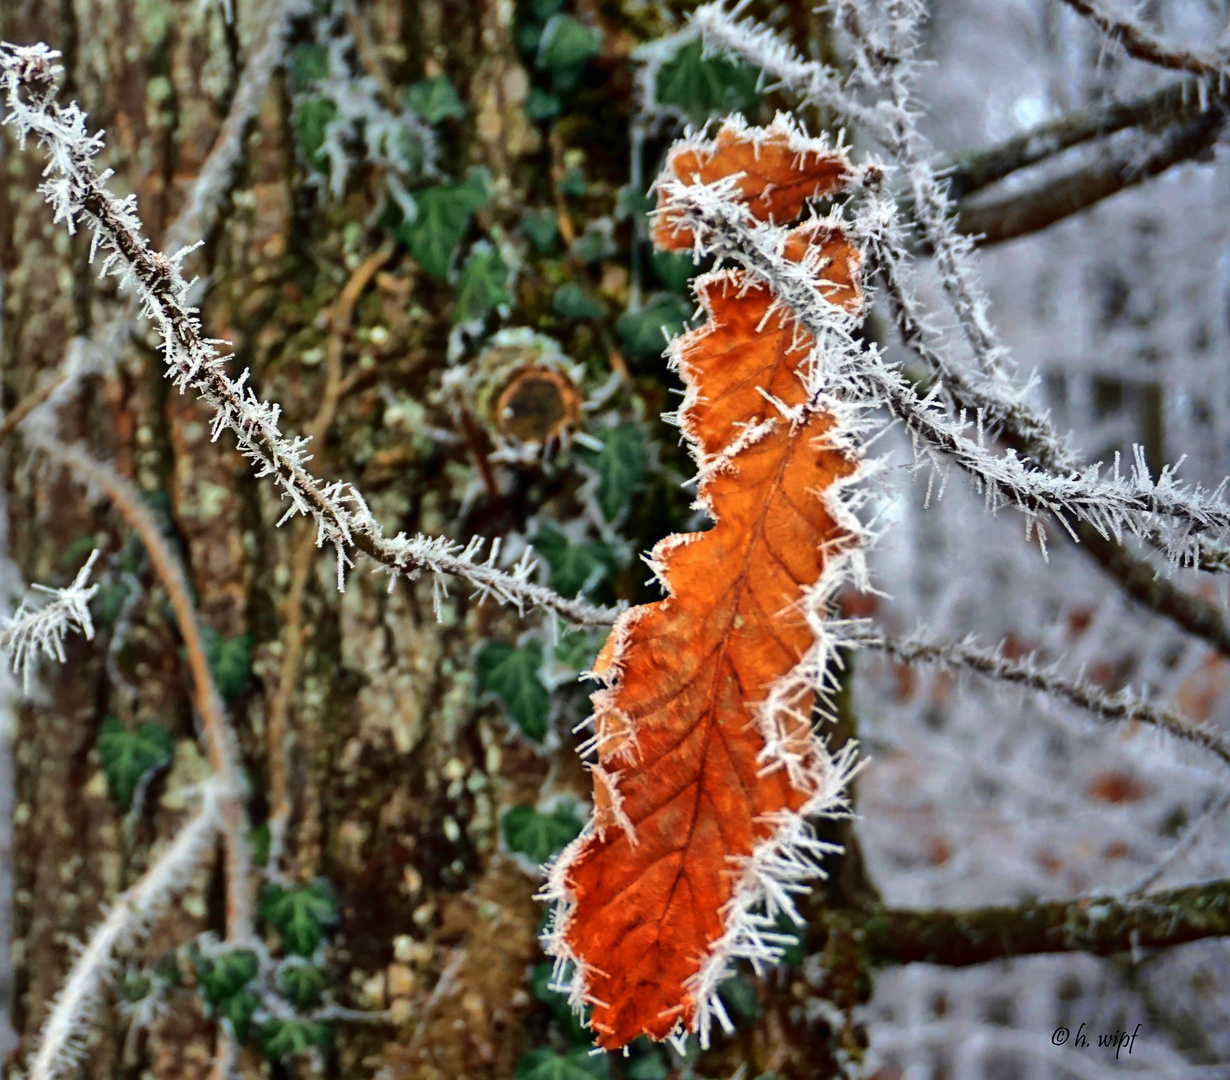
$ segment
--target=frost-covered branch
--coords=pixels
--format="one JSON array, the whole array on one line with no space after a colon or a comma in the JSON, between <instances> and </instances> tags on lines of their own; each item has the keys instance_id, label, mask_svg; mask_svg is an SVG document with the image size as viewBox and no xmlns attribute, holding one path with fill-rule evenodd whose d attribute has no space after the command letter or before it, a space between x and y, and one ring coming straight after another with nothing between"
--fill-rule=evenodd
<instances>
[{"instance_id":1,"label":"frost-covered branch","mask_svg":"<svg viewBox=\"0 0 1230 1080\"><path fill-rule=\"evenodd\" d=\"M1230 74L1230 58L1221 54L1204 55L1170 48L1158 39L1150 30L1129 14L1114 10L1099 0L1063 0L1073 9L1090 21L1106 36L1121 45L1129 55L1148 63L1168 69L1185 71L1199 75L1219 74L1224 76Z\"/></svg>"},{"instance_id":2,"label":"frost-covered branch","mask_svg":"<svg viewBox=\"0 0 1230 1080\"><path fill-rule=\"evenodd\" d=\"M949 198L959 201L1017 172L1057 155L1070 148L1132 128L1154 133L1190 121L1226 95L1215 78L1209 78L1200 86L1190 79L1180 79L1154 92L1123 102L1112 101L1100 106L1072 111L986 148L962 151L950 155L939 171L947 181Z\"/></svg>"},{"instance_id":3,"label":"frost-covered branch","mask_svg":"<svg viewBox=\"0 0 1230 1080\"><path fill-rule=\"evenodd\" d=\"M118 899L105 919L94 931L74 965L42 1029L38 1048L30 1067L29 1080L51 1080L69 1071L84 1054L83 1036L113 970L116 954L137 942L176 893L185 887L201 862L208 856L223 821L224 805L236 795L223 778L214 775L200 786L201 807L142 878Z\"/></svg>"},{"instance_id":4,"label":"frost-covered branch","mask_svg":"<svg viewBox=\"0 0 1230 1080\"><path fill-rule=\"evenodd\" d=\"M66 634L76 628L91 640L94 632L88 605L98 586L86 584L98 554L96 549L80 569L71 585L57 589L35 584L33 588L54 598L36 610L29 610L26 599L0 630L0 653L7 655L14 671L21 674L24 686L28 687L30 670L39 653L62 663L66 659L62 644Z\"/></svg>"},{"instance_id":5,"label":"frost-covered branch","mask_svg":"<svg viewBox=\"0 0 1230 1080\"><path fill-rule=\"evenodd\" d=\"M969 966L1016 956L1061 952L1081 952L1104 956L1172 946L1203 939L1230 936L1230 881L1220 880L1134 897L1095 895L1076 899L974 909L876 910L862 923L862 942L876 962L883 964L929 963L951 966Z\"/></svg>"},{"instance_id":6,"label":"frost-covered branch","mask_svg":"<svg viewBox=\"0 0 1230 1080\"><path fill-rule=\"evenodd\" d=\"M206 751L211 768L230 790L241 793L243 785L237 740L214 680L190 588L183 566L135 487L111 468L95 460L78 447L68 447L50 440L36 444L54 460L69 467L84 483L103 492L140 539L149 556L154 573L165 590L175 616L193 680L193 700L201 721ZM237 795L224 809L224 833L226 844L227 931L230 939L247 941L254 936L252 909L252 876L247 847L248 822L241 797Z\"/></svg>"},{"instance_id":7,"label":"frost-covered branch","mask_svg":"<svg viewBox=\"0 0 1230 1080\"><path fill-rule=\"evenodd\" d=\"M1179 739L1198 746L1230 764L1230 746L1216 734L1171 711L1136 698L1129 692L1110 694L1089 683L1066 678L1053 669L1040 667L1030 658L1020 661L1009 659L999 652L983 649L969 641L936 643L915 639L900 640L884 636L873 630L854 630L851 638L862 646L880 651L902 664L921 662L937 664L949 668L973 671L988 678L1038 692L1068 702L1107 722L1137 722L1156 727Z\"/></svg>"},{"instance_id":8,"label":"frost-covered branch","mask_svg":"<svg viewBox=\"0 0 1230 1080\"><path fill-rule=\"evenodd\" d=\"M945 185L929 161L930 147L918 131L911 93L916 29L924 11L917 0L894 0L889 5L890 33L880 33L864 27L857 5L847 0L834 4L835 20L854 40L856 67L848 86L830 67L801 57L786 41L751 19L737 20L721 2L703 6L693 16L708 40L760 67L768 77L809 103L834 109L882 144L902 168L914 202L916 220L935 257L946 292L980 366L987 372L1001 371L1008 357L989 322L986 299L977 285L968 257L973 243L958 231ZM859 105L850 90L851 84L873 90L875 106Z\"/></svg>"},{"instance_id":9,"label":"frost-covered branch","mask_svg":"<svg viewBox=\"0 0 1230 1080\"><path fill-rule=\"evenodd\" d=\"M945 413L939 386L921 399L911 384L874 349L845 349L828 354L859 357L857 368L825 371L829 391L866 407L883 407L911 433L917 455L943 475L943 457L953 461L976 480L991 511L1010 503L1025 513L1028 531L1052 515L1072 533L1072 520L1085 520L1103 536L1151 536L1160 528L1168 556L1176 562L1191 561L1201 547L1200 532L1222 537L1230 531L1230 509L1219 501L1220 493L1179 484L1170 465L1154 481L1138 447L1127 474L1121 471L1118 455L1106 476L1098 464L1058 474L1031 466L1011 450L998 456L985 448L981 423L972 431L964 418L954 420ZM740 264L769 285L778 301L818 343L852 330L839 326L816 278L821 271L806 260L797 263L784 255L784 233L770 224L754 224L726 181L708 186L669 180L660 185L672 218L693 231L698 251Z\"/></svg>"},{"instance_id":10,"label":"frost-covered branch","mask_svg":"<svg viewBox=\"0 0 1230 1080\"><path fill-rule=\"evenodd\" d=\"M245 142L275 73L284 62L291 21L310 10L310 0L274 0L262 37L241 74L226 117L208 157L189 188L184 204L167 231L167 246L176 250L198 238L208 244L218 228L223 210L240 176ZM53 408L83 376L109 371L128 343L139 305L133 301L85 336L72 339L63 362L54 370L45 373L39 383L0 418L1 444L33 413L46 403Z\"/></svg>"},{"instance_id":11,"label":"frost-covered branch","mask_svg":"<svg viewBox=\"0 0 1230 1080\"><path fill-rule=\"evenodd\" d=\"M1213 146L1225 130L1228 114L1226 100L1220 96L1194 118L1154 136L1141 136L1098 154L1095 160L1079 171L1055 177L1039 185L990 202L961 208L957 226L980 245L999 243L1041 230L1118 192L1141 183L1182 162L1196 158Z\"/></svg>"},{"instance_id":12,"label":"frost-covered branch","mask_svg":"<svg viewBox=\"0 0 1230 1080\"><path fill-rule=\"evenodd\" d=\"M32 134L49 152L48 180L41 187L56 216L71 232L82 219L93 233L93 254L103 250L102 273L113 273L142 300L143 310L161 331L168 373L182 393L192 386L214 412L213 438L230 429L260 477L271 477L289 504L282 521L301 513L316 522L318 543L331 543L337 554L339 588L356 552L366 554L394 574L412 578L424 572L464 577L483 596L490 595L520 608L542 608L580 624L606 625L615 613L563 597L530 580L535 566L525 558L509 572L497 567L498 543L493 544L486 560L480 562L481 537L465 545L448 539L422 536L388 538L358 491L345 481L321 482L308 469L307 439L285 437L280 429L280 407L262 399L246 385L249 371L232 380L217 346L225 343L204 337L196 310L187 304L189 286L179 267L189 248L168 256L153 250L142 236L134 198L117 199L105 185L110 173L98 173L95 162L103 137L87 133L84 115L74 102L62 107L54 99L57 86L55 51L41 44L27 47L0 46L0 88L6 99L5 123L13 125L22 144Z\"/></svg>"}]
</instances>

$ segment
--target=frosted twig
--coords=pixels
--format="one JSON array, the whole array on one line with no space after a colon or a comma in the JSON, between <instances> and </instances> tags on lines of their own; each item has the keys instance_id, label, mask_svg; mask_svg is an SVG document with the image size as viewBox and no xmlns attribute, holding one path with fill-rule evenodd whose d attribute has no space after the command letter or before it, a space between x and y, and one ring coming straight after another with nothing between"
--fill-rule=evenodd
<instances>
[{"instance_id":1,"label":"frosted twig","mask_svg":"<svg viewBox=\"0 0 1230 1080\"><path fill-rule=\"evenodd\" d=\"M175 892L185 887L198 865L208 856L223 819L223 806L236 795L223 777L213 776L200 786L202 806L140 880L119 898L103 922L95 929L74 965L42 1029L38 1049L31 1063L29 1080L53 1080L71 1068L83 1055L82 1035L99 1003L100 996L110 976L116 953L135 944Z\"/></svg>"},{"instance_id":2,"label":"frosted twig","mask_svg":"<svg viewBox=\"0 0 1230 1080\"><path fill-rule=\"evenodd\" d=\"M1200 550L1202 531L1224 536L1230 531L1230 509L1217 500L1220 494L1178 484L1173 466L1165 467L1154 481L1138 446L1126 476L1120 472L1118 456L1108 475L1102 476L1100 464L1058 475L1031 466L1013 451L997 456L984 447L980 428L971 435L965 417L954 422L943 410L938 387L921 400L912 385L873 348L829 350L819 354L858 358L848 370L824 370L827 390L859 405L885 408L911 432L917 453L943 474L942 454L968 472L981 489L989 510L1012 503L1025 513L1028 531L1041 524L1041 519L1051 515L1074 535L1069 519L1085 520L1103 536L1121 537L1125 532L1144 538L1160 531L1168 556L1175 562L1190 562ZM741 264L770 286L779 306L790 311L801 327L819 343L853 331L834 320L833 306L824 298L816 266L784 257L784 232L771 224L754 222L741 202L733 197L730 180L702 186L669 179L659 185L672 220L693 231L698 251Z\"/></svg>"},{"instance_id":3,"label":"frosted twig","mask_svg":"<svg viewBox=\"0 0 1230 1080\"><path fill-rule=\"evenodd\" d=\"M1156 727L1177 738L1201 747L1230 765L1230 745L1212 731L1198 726L1181 715L1137 698L1127 691L1110 694L1089 683L1067 679L1053 669L1038 667L1031 657L1019 662L1009 659L998 652L980 648L970 641L934 643L916 639L897 639L881 635L874 629L854 628L849 635L852 643L883 652L902 664L924 662L974 671L986 677L1049 695L1077 706L1104 721L1140 722Z\"/></svg>"},{"instance_id":4,"label":"frosted twig","mask_svg":"<svg viewBox=\"0 0 1230 1080\"><path fill-rule=\"evenodd\" d=\"M310 0L274 0L262 40L244 67L226 117L208 157L189 188L184 205L167 230L166 246L176 250L200 238L206 243L218 227L222 209L239 179L245 139L265 98L270 81L285 58L286 40L292 20L310 9ZM109 370L128 341L139 306L134 300L87 335L73 340L64 361L0 419L0 444L39 407L66 393L75 381L90 373Z\"/></svg>"},{"instance_id":5,"label":"frosted twig","mask_svg":"<svg viewBox=\"0 0 1230 1080\"><path fill-rule=\"evenodd\" d=\"M14 672L20 672L24 686L28 688L30 670L39 652L49 658L64 663L63 641L66 634L75 628L92 640L94 632L88 604L99 586L86 584L98 554L97 548L80 569L71 585L57 589L34 584L33 588L55 598L37 610L28 610L28 597L0 630L0 652L8 656Z\"/></svg>"},{"instance_id":6,"label":"frosted twig","mask_svg":"<svg viewBox=\"0 0 1230 1080\"><path fill-rule=\"evenodd\" d=\"M851 0L840 0L833 6L837 22L850 33L856 48L856 69L852 80L877 92L875 106L861 105L833 70L820 63L804 59L774 32L750 20L738 21L721 1L701 7L693 16L709 39L761 68L766 75L810 104L831 108L880 142L901 165L914 198L916 219L935 255L942 282L980 366L989 373L1001 372L1008 356L989 323L986 298L977 287L969 262L970 240L957 232L945 186L927 159L930 148L917 129L910 95L916 27L923 11L917 0L891 0L889 18L892 33L870 35Z\"/></svg>"},{"instance_id":7,"label":"frosted twig","mask_svg":"<svg viewBox=\"0 0 1230 1080\"><path fill-rule=\"evenodd\" d=\"M1066 4L1090 21L1107 37L1121 45L1128 54L1142 61L1168 69L1185 71L1199 75L1217 74L1223 77L1230 73L1230 58L1220 54L1204 55L1171 48L1162 42L1143 25L1127 13L1111 11L1099 0L1063 0Z\"/></svg>"},{"instance_id":8,"label":"frosted twig","mask_svg":"<svg viewBox=\"0 0 1230 1080\"><path fill-rule=\"evenodd\" d=\"M285 437L279 427L280 407L259 397L247 386L248 370L233 380L227 373L217 340L204 338L196 310L187 304L189 286L179 267L189 248L168 256L151 249L142 235L133 197L118 200L105 185L110 173L98 173L95 162L103 137L87 133L84 115L74 102L62 107L53 99L57 86L56 52L43 44L31 46L0 46L0 88L6 99L5 123L14 125L21 143L34 134L49 153L48 179L41 188L59 220L72 232L83 218L94 235L92 253L104 250L102 273L113 273L142 300L143 311L161 331L168 373L182 393L191 385L214 412L213 437L229 428L260 477L271 477L289 504L283 520L303 513L316 523L318 544L331 543L337 554L339 588L356 551L369 555L392 573L412 578L423 572L459 576L470 582L481 596L492 595L519 608L542 608L580 624L606 625L616 612L565 598L529 580L535 567L525 558L510 572L497 567L498 544L493 544L486 561L476 561L483 543L478 537L468 544L420 535L388 538L358 491L349 483L320 481L307 470L307 439Z\"/></svg>"}]
</instances>

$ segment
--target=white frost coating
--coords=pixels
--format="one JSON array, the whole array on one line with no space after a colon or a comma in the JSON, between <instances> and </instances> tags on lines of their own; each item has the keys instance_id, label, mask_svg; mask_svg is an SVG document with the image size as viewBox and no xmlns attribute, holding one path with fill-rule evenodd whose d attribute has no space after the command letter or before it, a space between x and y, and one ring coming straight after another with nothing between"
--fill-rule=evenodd
<instances>
[{"instance_id":1,"label":"white frost coating","mask_svg":"<svg viewBox=\"0 0 1230 1080\"><path fill-rule=\"evenodd\" d=\"M0 44L0 89L6 101L4 123L13 125L22 144L33 134L51 157L42 189L58 220L72 232L83 217L93 233L92 256L103 248L102 274L113 273L142 300L144 312L161 331L167 373L183 393L191 385L214 411L213 438L230 429L260 477L271 477L289 504L282 521L302 513L316 522L318 544L330 543L337 553L339 588L356 551L367 553L391 573L413 578L424 571L467 578L480 596L491 596L516 606L541 608L580 624L605 625L616 613L563 597L530 580L535 567L525 559L510 571L499 569L495 544L484 562L475 561L484 542L478 537L465 544L444 538L400 535L388 539L357 489L343 481L322 482L308 471L307 438L285 438L279 427L280 407L257 396L246 384L249 371L231 380L217 347L227 343L203 337L197 312L187 301L190 285L180 273L180 264L192 248L182 248L171 257L152 250L142 235L133 195L119 200L105 187L110 172L98 173L94 161L103 144L102 136L88 134L84 115L74 102L64 107L55 102L57 52L41 44L25 47Z\"/></svg>"},{"instance_id":2,"label":"white frost coating","mask_svg":"<svg viewBox=\"0 0 1230 1080\"><path fill-rule=\"evenodd\" d=\"M70 630L77 629L89 639L93 638L93 627L88 605L99 586L86 584L98 554L97 548L87 560L70 586L57 589L36 584L32 587L55 598L41 608L33 611L27 609L28 600L24 600L14 615L6 619L4 627L0 631L0 652L8 655L14 671L21 674L24 686L28 689L30 671L39 652L49 658L64 662L63 639Z\"/></svg>"},{"instance_id":3,"label":"white frost coating","mask_svg":"<svg viewBox=\"0 0 1230 1080\"><path fill-rule=\"evenodd\" d=\"M89 1022L109 977L116 954L135 943L176 892L186 886L203 858L211 851L214 840L223 823L223 808L235 793L217 777L205 781L200 788L202 807L181 831L158 860L133 887L119 898L105 919L95 930L77 959L41 1031L39 1046L30 1066L29 1080L55 1080L83 1057L82 1031Z\"/></svg>"}]
</instances>

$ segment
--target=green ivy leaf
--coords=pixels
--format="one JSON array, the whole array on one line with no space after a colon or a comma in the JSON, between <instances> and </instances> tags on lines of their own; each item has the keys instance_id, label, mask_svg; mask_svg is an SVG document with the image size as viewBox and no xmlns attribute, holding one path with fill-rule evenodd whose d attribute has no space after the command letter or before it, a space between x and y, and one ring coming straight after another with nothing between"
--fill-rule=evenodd
<instances>
[{"instance_id":1,"label":"green ivy leaf","mask_svg":"<svg viewBox=\"0 0 1230 1080\"><path fill-rule=\"evenodd\" d=\"M735 1020L749 1022L759 1017L762 1011L756 994L756 986L745 976L737 973L724 981L718 988L719 995L728 1012Z\"/></svg>"},{"instance_id":2,"label":"green ivy leaf","mask_svg":"<svg viewBox=\"0 0 1230 1080\"><path fill-rule=\"evenodd\" d=\"M573 244L570 254L585 264L591 264L609 258L614 255L616 250L609 232L604 229L596 228L587 228L583 234Z\"/></svg>"},{"instance_id":3,"label":"green ivy leaf","mask_svg":"<svg viewBox=\"0 0 1230 1080\"><path fill-rule=\"evenodd\" d=\"M509 270L498 249L481 240L474 247L461 275L457 288L450 320L454 325L482 321L495 307L511 303L513 298L508 288Z\"/></svg>"},{"instance_id":4,"label":"green ivy leaf","mask_svg":"<svg viewBox=\"0 0 1230 1080\"><path fill-rule=\"evenodd\" d=\"M546 23L549 19L563 8L565 0L531 0L530 11L533 19L541 23Z\"/></svg>"},{"instance_id":5,"label":"green ivy leaf","mask_svg":"<svg viewBox=\"0 0 1230 1080\"><path fill-rule=\"evenodd\" d=\"M584 171L575 165L566 169L558 184L559 191L566 196L579 198L585 196L588 190L588 186Z\"/></svg>"},{"instance_id":6,"label":"green ivy leaf","mask_svg":"<svg viewBox=\"0 0 1230 1080\"><path fill-rule=\"evenodd\" d=\"M624 1080L667 1080L670 1070L660 1051L651 1043L642 1037L635 1041L630 1048L631 1053L622 1070Z\"/></svg>"},{"instance_id":7,"label":"green ivy leaf","mask_svg":"<svg viewBox=\"0 0 1230 1080\"><path fill-rule=\"evenodd\" d=\"M242 1044L247 1041L253 1019L260 1005L260 999L253 991L245 989L229 998L219 1011L218 1015L229 1023L236 1041Z\"/></svg>"},{"instance_id":8,"label":"green ivy leaf","mask_svg":"<svg viewBox=\"0 0 1230 1080\"><path fill-rule=\"evenodd\" d=\"M773 933L792 938L793 944L785 945L781 962L790 967L800 967L806 957L806 943L803 929L788 914L780 913L777 918Z\"/></svg>"},{"instance_id":9,"label":"green ivy leaf","mask_svg":"<svg viewBox=\"0 0 1230 1080\"><path fill-rule=\"evenodd\" d=\"M537 964L531 971L530 987L533 997L546 1006L556 1021L566 1039L574 1045L587 1047L592 1044L593 1034L587 1023L592 1010L588 1005L580 1016L573 1010L566 995L553 988L554 963L548 961Z\"/></svg>"},{"instance_id":10,"label":"green ivy leaf","mask_svg":"<svg viewBox=\"0 0 1230 1080\"><path fill-rule=\"evenodd\" d=\"M587 1047L575 1047L562 1054L547 1048L542 1048L532 1051L519 1060L515 1072L515 1080L605 1080L609 1075L609 1065L605 1055L591 1055Z\"/></svg>"},{"instance_id":11,"label":"green ivy leaf","mask_svg":"<svg viewBox=\"0 0 1230 1080\"><path fill-rule=\"evenodd\" d=\"M257 1031L257 1040L261 1050L270 1060L277 1060L304 1052L314 1047L327 1047L332 1039L332 1030L327 1024L303 1019L274 1019L261 1024Z\"/></svg>"},{"instance_id":12,"label":"green ivy leaf","mask_svg":"<svg viewBox=\"0 0 1230 1080\"><path fill-rule=\"evenodd\" d=\"M258 866L265 867L268 863L272 843L271 831L268 823L262 823L248 832L247 837L247 842L250 849L253 862Z\"/></svg>"},{"instance_id":13,"label":"green ivy leaf","mask_svg":"<svg viewBox=\"0 0 1230 1080\"><path fill-rule=\"evenodd\" d=\"M582 824L569 804L562 804L549 813L542 813L529 806L514 807L503 815L502 824L504 835L510 850L525 857L536 865L543 865L581 832Z\"/></svg>"},{"instance_id":14,"label":"green ivy leaf","mask_svg":"<svg viewBox=\"0 0 1230 1080\"><path fill-rule=\"evenodd\" d=\"M559 639L554 651L556 661L566 667L579 672L590 667L599 650L600 638L589 630L561 628Z\"/></svg>"},{"instance_id":15,"label":"green ivy leaf","mask_svg":"<svg viewBox=\"0 0 1230 1080\"><path fill-rule=\"evenodd\" d=\"M440 278L446 277L452 254L468 227L473 214L487 204L489 196L486 174L480 170L472 170L465 183L439 185L418 191L414 196L417 212L414 220L402 223L395 231L395 235L427 273Z\"/></svg>"},{"instance_id":16,"label":"green ivy leaf","mask_svg":"<svg viewBox=\"0 0 1230 1080\"><path fill-rule=\"evenodd\" d=\"M547 254L555 244L559 231L557 214L552 208L526 209L520 221L520 230L540 255Z\"/></svg>"},{"instance_id":17,"label":"green ivy leaf","mask_svg":"<svg viewBox=\"0 0 1230 1080\"><path fill-rule=\"evenodd\" d=\"M551 525L542 526L531 542L535 549L547 562L550 568L549 582L551 587L565 596L572 597L597 585L617 565L614 553L609 546L599 541L578 543L571 541Z\"/></svg>"},{"instance_id":18,"label":"green ivy leaf","mask_svg":"<svg viewBox=\"0 0 1230 1080\"><path fill-rule=\"evenodd\" d=\"M213 627L205 626L202 631L204 650L219 692L225 700L230 701L240 696L245 688L251 672L253 639L249 633L225 640Z\"/></svg>"},{"instance_id":19,"label":"green ivy leaf","mask_svg":"<svg viewBox=\"0 0 1230 1080\"><path fill-rule=\"evenodd\" d=\"M547 21L538 44L538 51L535 63L537 69L548 73L554 92L558 94L571 92L577 86L586 63L601 51L602 37L600 31L586 26L571 16L556 13Z\"/></svg>"},{"instance_id":20,"label":"green ivy leaf","mask_svg":"<svg viewBox=\"0 0 1230 1080\"><path fill-rule=\"evenodd\" d=\"M524 107L526 113L531 119L539 121L550 120L561 114L563 105L559 97L538 87L532 87L527 96Z\"/></svg>"},{"instance_id":21,"label":"green ivy leaf","mask_svg":"<svg viewBox=\"0 0 1230 1080\"><path fill-rule=\"evenodd\" d=\"M687 296L689 284L693 277L702 272L702 267L695 263L690 254L684 253L653 251L650 257L650 264L654 272L665 288L671 292Z\"/></svg>"},{"instance_id":22,"label":"green ivy leaf","mask_svg":"<svg viewBox=\"0 0 1230 1080\"><path fill-rule=\"evenodd\" d=\"M172 755L170 735L160 725L152 723L141 724L135 731L128 731L117 717L109 716L102 721L98 749L109 793L118 807L125 811L129 809L138 786L147 773L165 766L170 762Z\"/></svg>"},{"instance_id":23,"label":"green ivy leaf","mask_svg":"<svg viewBox=\"0 0 1230 1080\"><path fill-rule=\"evenodd\" d=\"M287 67L292 92L298 94L308 90L317 82L327 77L329 70L329 62L328 47L319 41L300 45L291 51Z\"/></svg>"},{"instance_id":24,"label":"green ivy leaf","mask_svg":"<svg viewBox=\"0 0 1230 1080\"><path fill-rule=\"evenodd\" d=\"M643 361L659 357L663 352L669 338L674 338L684 330L692 309L680 298L666 294L656 294L638 311L625 313L617 322L617 330L626 351L632 360Z\"/></svg>"},{"instance_id":25,"label":"green ivy leaf","mask_svg":"<svg viewBox=\"0 0 1230 1080\"><path fill-rule=\"evenodd\" d=\"M466 108L446 75L440 75L413 84L407 89L405 97L406 106L430 124L435 124L448 118L459 119L466 115Z\"/></svg>"},{"instance_id":26,"label":"green ivy leaf","mask_svg":"<svg viewBox=\"0 0 1230 1080\"><path fill-rule=\"evenodd\" d=\"M123 999L128 1003L133 1004L147 997L153 988L153 980L151 976L143 971L126 970L123 979L120 989Z\"/></svg>"},{"instance_id":27,"label":"green ivy leaf","mask_svg":"<svg viewBox=\"0 0 1230 1080\"><path fill-rule=\"evenodd\" d=\"M288 889L278 885L269 885L265 890L260 915L280 932L286 951L304 956L311 955L324 937L325 928L334 924L337 919L336 902L331 885L321 877L305 886Z\"/></svg>"},{"instance_id":28,"label":"green ivy leaf","mask_svg":"<svg viewBox=\"0 0 1230 1080\"><path fill-rule=\"evenodd\" d=\"M284 965L278 975L278 987L283 996L299 1009L310 1009L319 1003L328 984L328 978L325 972L313 965L302 963L292 963Z\"/></svg>"},{"instance_id":29,"label":"green ivy leaf","mask_svg":"<svg viewBox=\"0 0 1230 1080\"><path fill-rule=\"evenodd\" d=\"M604 516L609 521L613 521L629 503L633 494L641 487L646 473L646 451L643 436L635 424L628 423L617 427L607 434L601 451L596 452L580 449L576 451L578 457L592 468L598 475L597 499Z\"/></svg>"},{"instance_id":30,"label":"green ivy leaf","mask_svg":"<svg viewBox=\"0 0 1230 1080\"><path fill-rule=\"evenodd\" d=\"M648 193L640 192L630 185L623 185L617 193L616 214L618 218L625 219L644 220L656 207L657 203L655 198Z\"/></svg>"},{"instance_id":31,"label":"green ivy leaf","mask_svg":"<svg viewBox=\"0 0 1230 1080\"><path fill-rule=\"evenodd\" d=\"M745 64L733 62L721 56L704 56L702 42L698 39L684 45L660 69L655 90L656 99L659 104L679 108L695 127L700 127L711 118L737 112L746 113L759 103L760 97L757 87L758 70Z\"/></svg>"},{"instance_id":32,"label":"green ivy leaf","mask_svg":"<svg viewBox=\"0 0 1230 1080\"><path fill-rule=\"evenodd\" d=\"M131 591L127 584L119 580L100 584L90 603L96 621L99 625L108 626L114 623L118 618Z\"/></svg>"},{"instance_id":33,"label":"green ivy leaf","mask_svg":"<svg viewBox=\"0 0 1230 1080\"><path fill-rule=\"evenodd\" d=\"M327 98L320 97L307 99L299 104L296 115L296 131L305 157L310 163L323 168L325 160L323 153L327 127L338 115L337 107L333 101Z\"/></svg>"},{"instance_id":34,"label":"green ivy leaf","mask_svg":"<svg viewBox=\"0 0 1230 1080\"><path fill-rule=\"evenodd\" d=\"M199 954L193 959L198 971L198 984L203 998L211 1006L216 1008L243 989L255 976L259 969L259 961L256 953L248 949L230 949L208 957Z\"/></svg>"},{"instance_id":35,"label":"green ivy leaf","mask_svg":"<svg viewBox=\"0 0 1230 1080\"><path fill-rule=\"evenodd\" d=\"M553 307L556 313L565 319L582 321L599 318L604 314L604 308L583 288L574 282L570 282L558 288L553 299Z\"/></svg>"},{"instance_id":36,"label":"green ivy leaf","mask_svg":"<svg viewBox=\"0 0 1230 1080\"><path fill-rule=\"evenodd\" d=\"M549 695L538 674L543 661L542 642L531 640L518 648L504 642L493 641L485 644L478 654L476 662L479 685L500 697L513 720L526 736L536 742L541 742L545 735L550 705Z\"/></svg>"}]
</instances>

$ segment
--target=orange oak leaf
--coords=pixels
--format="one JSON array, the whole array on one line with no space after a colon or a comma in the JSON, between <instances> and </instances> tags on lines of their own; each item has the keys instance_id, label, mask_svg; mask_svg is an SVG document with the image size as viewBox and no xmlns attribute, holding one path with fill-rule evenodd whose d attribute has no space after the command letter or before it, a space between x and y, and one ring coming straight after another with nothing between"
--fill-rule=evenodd
<instances>
[{"instance_id":1,"label":"orange oak leaf","mask_svg":"<svg viewBox=\"0 0 1230 1080\"><path fill-rule=\"evenodd\" d=\"M601 1047L619 1048L642 1034L661 1039L690 1028L706 1036L711 1017L726 1022L715 992L734 958L772 956L772 914L792 909L787 894L815 872L807 815L838 808L849 760L832 758L810 724L816 679L791 677L817 648L825 605L858 538L857 524L839 497L861 468L843 429L842 410L829 401L819 408L809 371L820 361L815 342L763 284L730 269L699 278L695 291L710 320L672 343L672 355L688 388L678 419L700 470L698 499L716 521L708 532L665 538L654 548L651 563L667 597L623 613L592 669L605 686L593 695L594 818L554 865L547 893L560 901L548 945L562 967L572 964L573 1003L593 1005L591 1024ZM712 173L713 162L758 181L740 188L745 200L800 215L807 192L832 192L836 177L850 177L849 163L808 156L772 129L768 134L727 124L714 144L689 151ZM834 219L800 225L785 239L786 256L815 270L827 300L846 318L861 316L860 253ZM677 150L670 167L688 158Z\"/></svg>"},{"instance_id":2,"label":"orange oak leaf","mask_svg":"<svg viewBox=\"0 0 1230 1080\"><path fill-rule=\"evenodd\" d=\"M725 121L710 142L680 142L669 154L663 171L686 183L709 184L727 177L736 177L737 187L750 212L758 220L786 224L798 219L809 200L834 194L848 185L857 175L847 156L821 139L804 139L788 117L780 113L772 126L762 129L749 128L736 118ZM688 250L693 244L691 231L680 227L677 216L661 203L664 197L660 195L660 210L654 229L654 242L666 250Z\"/></svg>"}]
</instances>

